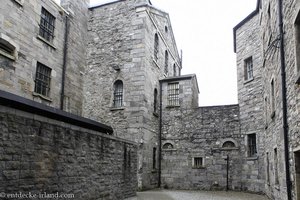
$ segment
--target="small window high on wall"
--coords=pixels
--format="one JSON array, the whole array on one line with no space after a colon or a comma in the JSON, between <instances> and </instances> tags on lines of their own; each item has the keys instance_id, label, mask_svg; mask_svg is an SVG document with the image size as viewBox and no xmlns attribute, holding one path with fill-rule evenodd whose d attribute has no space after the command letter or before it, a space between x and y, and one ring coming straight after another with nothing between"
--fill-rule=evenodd
<instances>
[{"instance_id":1,"label":"small window high on wall","mask_svg":"<svg viewBox=\"0 0 300 200\"><path fill-rule=\"evenodd\" d=\"M157 61L158 61L159 46L159 40L158 35L156 32L154 39L154 60Z\"/></svg>"},{"instance_id":2,"label":"small window high on wall","mask_svg":"<svg viewBox=\"0 0 300 200\"><path fill-rule=\"evenodd\" d=\"M114 84L114 92L113 107L118 108L123 106L123 82L121 80L117 80Z\"/></svg>"},{"instance_id":3,"label":"small window high on wall","mask_svg":"<svg viewBox=\"0 0 300 200\"><path fill-rule=\"evenodd\" d=\"M296 56L295 54L296 60L296 68L295 66L297 75L296 83L299 84L300 84L300 11L299 11L294 24L295 30L295 50Z\"/></svg>"},{"instance_id":4,"label":"small window high on wall","mask_svg":"<svg viewBox=\"0 0 300 200\"><path fill-rule=\"evenodd\" d=\"M253 64L252 57L247 58L244 62L244 77L245 81L248 81L253 79Z\"/></svg>"},{"instance_id":5,"label":"small window high on wall","mask_svg":"<svg viewBox=\"0 0 300 200\"><path fill-rule=\"evenodd\" d=\"M179 106L179 83L177 82L173 83L169 83L168 86L168 106Z\"/></svg>"},{"instance_id":6,"label":"small window high on wall","mask_svg":"<svg viewBox=\"0 0 300 200\"><path fill-rule=\"evenodd\" d=\"M168 69L169 57L167 49L165 52L165 63L164 72L167 76L168 72Z\"/></svg>"}]
</instances>

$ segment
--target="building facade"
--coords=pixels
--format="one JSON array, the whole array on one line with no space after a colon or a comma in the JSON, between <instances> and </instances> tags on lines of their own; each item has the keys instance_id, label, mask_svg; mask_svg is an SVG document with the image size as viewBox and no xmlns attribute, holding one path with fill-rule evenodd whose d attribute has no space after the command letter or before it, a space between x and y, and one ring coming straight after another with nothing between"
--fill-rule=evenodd
<instances>
[{"instance_id":1,"label":"building facade","mask_svg":"<svg viewBox=\"0 0 300 200\"><path fill-rule=\"evenodd\" d=\"M235 43L234 47L237 57L237 65L239 81L239 102L241 113L241 130L246 132L250 131L256 133L259 145L258 154L260 163L264 163L261 169L264 173L260 176L264 177L261 182L264 186L265 193L272 199L300 199L299 190L300 192L298 171L299 165L299 97L299 69L298 65L299 61L298 51L299 41L298 33L299 25L299 1L288 1L258 0L257 7L253 12L234 28L234 33ZM244 126L244 122L249 124Z\"/></svg>"},{"instance_id":2,"label":"building facade","mask_svg":"<svg viewBox=\"0 0 300 200\"><path fill-rule=\"evenodd\" d=\"M258 0L257 8L234 28L234 49L237 57L238 91L239 105L233 105L198 107L198 83L195 75L181 75L182 66L168 13L155 8L149 0L136 0L114 1L99 6L89 7L89 0L61 0L61 6L50 0L9 0L0 5L0 89L45 105L109 125L113 128L114 136L132 141L137 144L137 180L139 189L150 189L158 187L181 189L223 190L227 189L265 193L273 199L299 199L299 148L299 69L299 1ZM279 17L281 9L283 18Z\"/></svg>"}]
</instances>

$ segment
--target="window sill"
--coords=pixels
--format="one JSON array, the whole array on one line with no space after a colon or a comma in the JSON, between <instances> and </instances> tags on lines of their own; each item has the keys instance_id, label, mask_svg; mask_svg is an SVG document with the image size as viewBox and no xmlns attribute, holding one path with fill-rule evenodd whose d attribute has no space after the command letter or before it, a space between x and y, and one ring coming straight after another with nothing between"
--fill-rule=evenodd
<instances>
[{"instance_id":1,"label":"window sill","mask_svg":"<svg viewBox=\"0 0 300 200\"><path fill-rule=\"evenodd\" d=\"M250 157L247 157L246 160L251 160L249 161L254 160L258 160L258 156L254 156Z\"/></svg>"},{"instance_id":2,"label":"window sill","mask_svg":"<svg viewBox=\"0 0 300 200\"><path fill-rule=\"evenodd\" d=\"M124 107L114 107L110 108L110 112L111 111L124 110L126 108Z\"/></svg>"},{"instance_id":3,"label":"window sill","mask_svg":"<svg viewBox=\"0 0 300 200\"><path fill-rule=\"evenodd\" d=\"M177 149L172 148L174 149L163 149L163 151L167 151L172 152L173 151L177 151Z\"/></svg>"},{"instance_id":4,"label":"window sill","mask_svg":"<svg viewBox=\"0 0 300 200\"><path fill-rule=\"evenodd\" d=\"M220 149L223 151L228 151L237 150L240 148L236 147L227 147L229 148L224 147Z\"/></svg>"},{"instance_id":5,"label":"window sill","mask_svg":"<svg viewBox=\"0 0 300 200\"><path fill-rule=\"evenodd\" d=\"M34 92L31 94L35 97L38 97L42 99L47 101L52 102L52 99L51 98L38 93Z\"/></svg>"},{"instance_id":6,"label":"window sill","mask_svg":"<svg viewBox=\"0 0 300 200\"><path fill-rule=\"evenodd\" d=\"M244 84L246 84L253 81L254 79L255 78L250 78L252 79L244 80Z\"/></svg>"},{"instance_id":7,"label":"window sill","mask_svg":"<svg viewBox=\"0 0 300 200\"><path fill-rule=\"evenodd\" d=\"M11 60L14 61L16 60L16 57L12 55L0 50L0 54L5 57L6 57Z\"/></svg>"},{"instance_id":8,"label":"window sill","mask_svg":"<svg viewBox=\"0 0 300 200\"><path fill-rule=\"evenodd\" d=\"M192 169L206 169L206 167L204 166L200 166L202 167L192 167Z\"/></svg>"},{"instance_id":9,"label":"window sill","mask_svg":"<svg viewBox=\"0 0 300 200\"><path fill-rule=\"evenodd\" d=\"M37 39L38 39L45 43L51 47L55 50L57 49L54 45L54 44L48 41L39 35L37 35Z\"/></svg>"},{"instance_id":10,"label":"window sill","mask_svg":"<svg viewBox=\"0 0 300 200\"><path fill-rule=\"evenodd\" d=\"M179 108L181 106L179 105L175 105L173 106L169 105L165 107L168 108Z\"/></svg>"}]
</instances>

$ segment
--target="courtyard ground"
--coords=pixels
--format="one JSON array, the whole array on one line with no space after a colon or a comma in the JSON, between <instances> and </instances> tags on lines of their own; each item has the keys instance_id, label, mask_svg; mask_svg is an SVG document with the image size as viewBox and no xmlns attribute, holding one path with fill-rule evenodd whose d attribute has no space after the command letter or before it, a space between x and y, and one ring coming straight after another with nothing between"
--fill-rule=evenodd
<instances>
[{"instance_id":1,"label":"courtyard ground","mask_svg":"<svg viewBox=\"0 0 300 200\"><path fill-rule=\"evenodd\" d=\"M127 200L268 200L268 198L262 195L251 194L247 193L238 192L234 192L228 191L230 192L222 191L192 191L172 190L150 190L152 191L138 192L136 197L134 197L126 199Z\"/></svg>"}]
</instances>

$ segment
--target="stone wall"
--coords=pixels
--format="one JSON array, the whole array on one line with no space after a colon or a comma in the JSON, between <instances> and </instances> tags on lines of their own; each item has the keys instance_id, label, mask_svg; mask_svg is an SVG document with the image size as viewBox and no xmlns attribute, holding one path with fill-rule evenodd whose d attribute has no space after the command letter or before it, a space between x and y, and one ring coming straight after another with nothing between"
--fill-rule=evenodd
<instances>
[{"instance_id":1,"label":"stone wall","mask_svg":"<svg viewBox=\"0 0 300 200\"><path fill-rule=\"evenodd\" d=\"M164 108L163 114L162 155L162 186L166 188L183 189L222 190L226 189L226 178L227 154L229 157L229 189L236 190L241 190L243 182L241 178L243 168L242 165L244 161L243 154L243 138L240 134L239 125L239 109L238 105L231 105L229 106L201 107L193 109L169 108ZM201 157L204 163L202 167L197 167L193 166L193 157ZM231 147L223 147L224 143L229 141L235 145ZM171 143L171 147L166 145Z\"/></svg>"},{"instance_id":2,"label":"stone wall","mask_svg":"<svg viewBox=\"0 0 300 200\"><path fill-rule=\"evenodd\" d=\"M247 145L247 134L256 134L256 140L257 152L254 157L247 155L248 147L245 145L244 154L243 156L248 157L243 166L244 171L243 172L242 177L247 183L244 189L259 192L264 192L264 179L266 170L264 166L265 146L265 140L264 127L265 129L264 115L265 97L263 93L263 79L262 72L263 68L262 63L262 46L260 42L261 34L259 25L260 15L256 14L250 18L245 24L236 31L236 49L237 55L236 60L237 64L238 84L238 98L240 109L240 114L241 134L245 136L245 143ZM245 79L245 61L250 57L252 58L253 68L253 77L249 79Z\"/></svg>"},{"instance_id":3,"label":"stone wall","mask_svg":"<svg viewBox=\"0 0 300 200\"><path fill-rule=\"evenodd\" d=\"M40 194L72 194L74 199L110 199L112 200L123 199L130 196L134 196L137 188L137 178L136 174L137 166L137 147L134 143L110 136L103 133L87 129L61 121L26 112L13 108L1 105L0 108L0 166L1 170L0 175L0 191L7 194L23 193ZM29 105L22 105L25 108ZM32 113L36 112L33 108ZM70 117L69 121L73 121ZM15 105L9 102L8 104Z\"/></svg>"}]
</instances>

